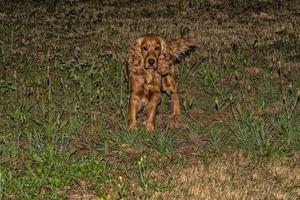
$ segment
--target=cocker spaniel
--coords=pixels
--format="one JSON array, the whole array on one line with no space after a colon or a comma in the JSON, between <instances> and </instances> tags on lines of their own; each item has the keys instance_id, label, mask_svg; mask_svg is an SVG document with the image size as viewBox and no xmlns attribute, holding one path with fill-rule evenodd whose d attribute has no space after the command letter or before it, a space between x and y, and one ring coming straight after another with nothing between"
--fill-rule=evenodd
<instances>
[{"instance_id":1,"label":"cocker spaniel","mask_svg":"<svg viewBox=\"0 0 300 200\"><path fill-rule=\"evenodd\" d=\"M145 123L146 130L151 131L155 130L155 118L157 110L157 107L160 101L161 91L166 92L171 97L172 103L172 117L177 118L180 114L180 105L179 98L177 93L178 89L175 74L174 62L185 56L189 52L198 46L198 41L194 38L180 38L168 41L161 37L156 35L145 35L136 39L129 49L128 54L128 64L127 69L129 81L130 96L128 110L128 125L129 129L135 128L137 124L137 113L143 108L147 116Z\"/></svg>"}]
</instances>

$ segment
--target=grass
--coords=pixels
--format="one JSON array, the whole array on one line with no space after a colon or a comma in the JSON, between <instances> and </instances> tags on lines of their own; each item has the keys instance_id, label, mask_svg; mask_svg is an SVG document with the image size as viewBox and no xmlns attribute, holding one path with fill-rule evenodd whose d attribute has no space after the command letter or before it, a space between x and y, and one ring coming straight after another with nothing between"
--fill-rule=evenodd
<instances>
[{"instance_id":1,"label":"grass","mask_svg":"<svg viewBox=\"0 0 300 200\"><path fill-rule=\"evenodd\" d=\"M300 102L299 53L300 45L298 17L292 1L279 3L242 1L213 3L215 2L175 1L171 3L135 1L68 2L52 1L13 2L1 1L0 12L0 170L0 199L238 199L299 199ZM126 123L128 96L128 86L124 73L127 47L135 37L146 33L156 33L169 38L188 35L198 36L201 46L189 58L175 66L178 72L179 94L181 100L182 116L178 121L170 120L170 99L164 93L158 110L156 132L147 133L141 124L136 131L128 131Z\"/></svg>"},{"instance_id":2,"label":"grass","mask_svg":"<svg viewBox=\"0 0 300 200\"><path fill-rule=\"evenodd\" d=\"M175 145L176 139L176 135L170 133L162 132L164 133L159 133L151 138L151 139L148 143L149 146L168 158L170 158L176 147L176 143Z\"/></svg>"}]
</instances>

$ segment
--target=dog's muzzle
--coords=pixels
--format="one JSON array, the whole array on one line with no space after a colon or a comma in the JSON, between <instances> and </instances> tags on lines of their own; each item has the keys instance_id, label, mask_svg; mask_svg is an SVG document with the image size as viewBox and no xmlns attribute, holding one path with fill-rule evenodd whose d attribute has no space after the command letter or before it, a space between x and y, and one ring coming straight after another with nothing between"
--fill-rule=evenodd
<instances>
[{"instance_id":1,"label":"dog's muzzle","mask_svg":"<svg viewBox=\"0 0 300 200\"><path fill-rule=\"evenodd\" d=\"M157 68L157 59L151 57L147 59L145 64L145 68L149 69L153 69Z\"/></svg>"}]
</instances>

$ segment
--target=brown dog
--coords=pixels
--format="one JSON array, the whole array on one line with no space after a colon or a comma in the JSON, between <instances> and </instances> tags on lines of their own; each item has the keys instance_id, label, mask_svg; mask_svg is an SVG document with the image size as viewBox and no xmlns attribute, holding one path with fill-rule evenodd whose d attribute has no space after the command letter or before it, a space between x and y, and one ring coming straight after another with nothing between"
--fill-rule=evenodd
<instances>
[{"instance_id":1,"label":"brown dog","mask_svg":"<svg viewBox=\"0 0 300 200\"><path fill-rule=\"evenodd\" d=\"M178 88L175 78L175 74L174 63L175 59L179 59L191 50L197 47L199 42L194 38L181 38L170 41L167 41L160 36L152 35L145 35L136 39L132 46L129 48L128 55L128 68L127 70L129 79L130 97L128 111L128 125L129 129L135 128L137 124L137 112L143 108L147 115L147 120L145 124L147 130L151 131L155 129L155 119L158 103L159 105L160 99L161 91L165 91L172 99L172 117L177 118L180 114L180 104L177 92Z\"/></svg>"}]
</instances>

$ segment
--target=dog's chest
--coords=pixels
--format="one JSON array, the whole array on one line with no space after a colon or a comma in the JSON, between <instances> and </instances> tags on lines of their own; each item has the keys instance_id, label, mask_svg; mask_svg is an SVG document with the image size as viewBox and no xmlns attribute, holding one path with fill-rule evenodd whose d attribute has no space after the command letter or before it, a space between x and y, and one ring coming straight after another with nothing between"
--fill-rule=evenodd
<instances>
[{"instance_id":1,"label":"dog's chest","mask_svg":"<svg viewBox=\"0 0 300 200\"><path fill-rule=\"evenodd\" d=\"M159 90L160 92L161 84L161 76L157 73L152 71L148 72L146 70L146 72L143 77L143 83L142 85L147 96L148 95L151 93Z\"/></svg>"}]
</instances>

